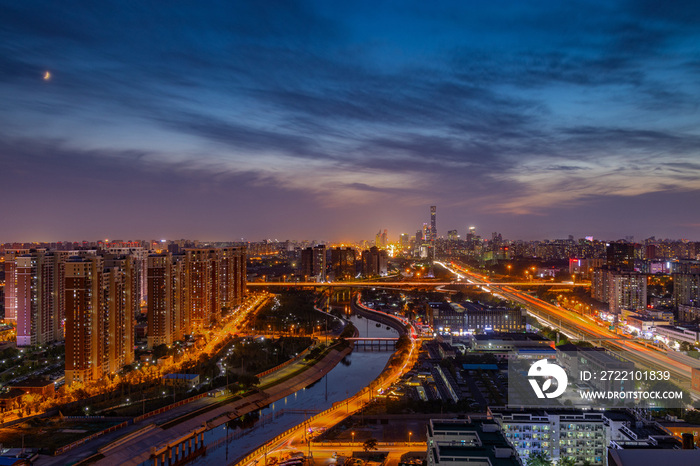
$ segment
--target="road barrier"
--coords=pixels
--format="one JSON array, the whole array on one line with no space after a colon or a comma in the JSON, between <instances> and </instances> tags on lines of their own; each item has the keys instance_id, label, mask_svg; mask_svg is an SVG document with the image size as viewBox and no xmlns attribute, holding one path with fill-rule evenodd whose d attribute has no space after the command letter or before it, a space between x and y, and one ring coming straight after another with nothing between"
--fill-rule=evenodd
<instances>
[{"instance_id":1,"label":"road barrier","mask_svg":"<svg viewBox=\"0 0 700 466\"><path fill-rule=\"evenodd\" d=\"M259 379L267 375L285 367L297 361L307 355L311 351L311 347L304 350L295 357L284 362L272 368L255 375Z\"/></svg>"},{"instance_id":2,"label":"road barrier","mask_svg":"<svg viewBox=\"0 0 700 466\"><path fill-rule=\"evenodd\" d=\"M151 411L140 416L134 417L134 422L139 422L150 417L157 415L175 408L189 403L198 400L207 396L209 392L204 392L204 393L191 397L169 405L165 406L153 411Z\"/></svg>"}]
</instances>

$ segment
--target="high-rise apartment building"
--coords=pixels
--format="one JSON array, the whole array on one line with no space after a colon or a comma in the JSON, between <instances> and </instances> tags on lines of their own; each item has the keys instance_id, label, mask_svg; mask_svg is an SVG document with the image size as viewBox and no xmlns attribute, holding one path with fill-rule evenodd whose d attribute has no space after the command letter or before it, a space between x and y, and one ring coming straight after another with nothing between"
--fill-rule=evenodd
<instances>
[{"instance_id":1,"label":"high-rise apartment building","mask_svg":"<svg viewBox=\"0 0 700 466\"><path fill-rule=\"evenodd\" d=\"M341 280L350 279L355 277L355 265L356 259L355 254L355 250L349 247L345 248L335 248L331 249L331 272L332 270L334 280Z\"/></svg>"},{"instance_id":2,"label":"high-rise apartment building","mask_svg":"<svg viewBox=\"0 0 700 466\"><path fill-rule=\"evenodd\" d=\"M186 306L184 320L188 320L188 332L208 324L214 319L219 318L223 308L230 309L240 304L245 292L246 275L245 270L245 248L236 248L198 249L187 249L185 259L185 274ZM323 251L324 280L325 278L325 245Z\"/></svg>"},{"instance_id":3,"label":"high-rise apartment building","mask_svg":"<svg viewBox=\"0 0 700 466\"><path fill-rule=\"evenodd\" d=\"M66 253L58 252L47 252L43 250L35 250L12 259L14 272L12 293L14 294L17 325L17 346L25 346L49 343L63 338L62 326L64 317L63 284L63 270Z\"/></svg>"},{"instance_id":4,"label":"high-rise apartment building","mask_svg":"<svg viewBox=\"0 0 700 466\"><path fill-rule=\"evenodd\" d=\"M4 298L5 310L5 319L13 321L17 319L17 308L16 285L16 257L23 254L28 254L30 250L27 249L23 250L19 250L7 251L5 255L4 269L5 275L5 294Z\"/></svg>"},{"instance_id":5,"label":"high-rise apartment building","mask_svg":"<svg viewBox=\"0 0 700 466\"><path fill-rule=\"evenodd\" d=\"M313 247L309 247L303 250L301 254L301 273L307 280L324 281L326 280L326 249L325 245L318 245Z\"/></svg>"},{"instance_id":6,"label":"high-rise apartment building","mask_svg":"<svg viewBox=\"0 0 700 466\"><path fill-rule=\"evenodd\" d=\"M387 276L387 255L386 250L383 250L373 247L362 252L362 274L367 277L376 276Z\"/></svg>"},{"instance_id":7,"label":"high-rise apartment building","mask_svg":"<svg viewBox=\"0 0 700 466\"><path fill-rule=\"evenodd\" d=\"M127 330L127 322L132 322L133 318L127 309L127 304L124 298L127 286L127 272L122 268L116 266L103 269L103 309L102 313L103 337L100 343L103 347L102 354L102 374L114 374L127 364L128 353L132 354L129 363L133 360L133 342L129 339L132 346L126 347L127 335L133 332L133 324L128 326L129 330Z\"/></svg>"},{"instance_id":8,"label":"high-rise apartment building","mask_svg":"<svg viewBox=\"0 0 700 466\"><path fill-rule=\"evenodd\" d=\"M106 250L106 253L117 256L131 256L134 261L134 266L137 272L137 276L139 281L139 295L138 297L140 301L145 301L146 297L146 290L147 286L146 281L146 259L149 253L148 249L138 246L134 246L132 247L111 247Z\"/></svg>"},{"instance_id":9,"label":"high-rise apartment building","mask_svg":"<svg viewBox=\"0 0 700 466\"><path fill-rule=\"evenodd\" d=\"M107 374L112 374L134 361L134 318L140 302L140 272L137 268L137 262L130 256L82 254L69 257L63 262L63 288L65 307L65 329L66 351L65 364L66 384L96 380Z\"/></svg>"},{"instance_id":10,"label":"high-rise apartment building","mask_svg":"<svg viewBox=\"0 0 700 466\"><path fill-rule=\"evenodd\" d=\"M679 306L679 310L683 309L681 316L686 320L693 320L692 316L700 314L700 261L682 261L675 266L674 274L672 274L673 282L673 301L676 306Z\"/></svg>"},{"instance_id":11,"label":"high-rise apartment building","mask_svg":"<svg viewBox=\"0 0 700 466\"><path fill-rule=\"evenodd\" d=\"M215 255L211 249L186 249L186 287L188 291L187 302L187 312L190 317L190 321L193 329L200 328L210 323L213 310L217 308L217 304L215 292L217 283L215 260Z\"/></svg>"},{"instance_id":12,"label":"high-rise apartment building","mask_svg":"<svg viewBox=\"0 0 700 466\"><path fill-rule=\"evenodd\" d=\"M627 270L633 270L634 268L635 251L634 244L626 243L610 243L606 246L607 266L612 269Z\"/></svg>"},{"instance_id":13,"label":"high-rise apartment building","mask_svg":"<svg viewBox=\"0 0 700 466\"><path fill-rule=\"evenodd\" d=\"M148 327L148 347L153 348L162 344L172 344L173 340L174 314L172 294L173 290L173 280L172 276L173 266L171 253L156 255L152 255L147 258L147 305Z\"/></svg>"},{"instance_id":14,"label":"high-rise apartment building","mask_svg":"<svg viewBox=\"0 0 700 466\"><path fill-rule=\"evenodd\" d=\"M104 286L104 259L98 256L86 257L70 257L65 266L66 339L65 371L66 383L82 382L100 379L104 372L104 341L105 337Z\"/></svg>"},{"instance_id":15,"label":"high-rise apartment building","mask_svg":"<svg viewBox=\"0 0 700 466\"><path fill-rule=\"evenodd\" d=\"M111 290L109 295L113 297L115 303L107 302L108 306L112 313L109 317L111 327L115 333L114 340L118 347L113 354L113 363L110 363L110 372L115 371L114 367L120 368L125 365L132 363L134 359L135 317L140 311L142 272L140 259L131 255L112 255L108 254L104 256L106 270L110 271L116 284Z\"/></svg>"},{"instance_id":16,"label":"high-rise apartment building","mask_svg":"<svg viewBox=\"0 0 700 466\"><path fill-rule=\"evenodd\" d=\"M634 272L627 272L609 271L608 276L608 300L610 312L614 314L619 314L623 309L632 310L637 310L646 309L647 305L647 279L646 275Z\"/></svg>"}]
</instances>

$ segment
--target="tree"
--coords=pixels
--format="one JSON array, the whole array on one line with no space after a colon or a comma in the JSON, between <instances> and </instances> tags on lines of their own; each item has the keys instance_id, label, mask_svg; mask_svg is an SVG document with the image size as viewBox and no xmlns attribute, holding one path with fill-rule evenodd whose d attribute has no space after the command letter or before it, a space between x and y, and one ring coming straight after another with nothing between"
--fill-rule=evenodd
<instances>
[{"instance_id":1,"label":"tree","mask_svg":"<svg viewBox=\"0 0 700 466\"><path fill-rule=\"evenodd\" d=\"M259 383L259 380L257 376L250 374L241 374L238 378L238 383L245 388L249 388Z\"/></svg>"},{"instance_id":2,"label":"tree","mask_svg":"<svg viewBox=\"0 0 700 466\"><path fill-rule=\"evenodd\" d=\"M561 457L557 465L558 466L575 466L576 462L575 458L571 457Z\"/></svg>"},{"instance_id":3,"label":"tree","mask_svg":"<svg viewBox=\"0 0 700 466\"><path fill-rule=\"evenodd\" d=\"M363 448L365 452L372 450L377 450L377 439L373 438L368 438L363 444Z\"/></svg>"},{"instance_id":4,"label":"tree","mask_svg":"<svg viewBox=\"0 0 700 466\"><path fill-rule=\"evenodd\" d=\"M396 344L396 350L399 351L410 348L410 338L406 335L402 335L397 339Z\"/></svg>"},{"instance_id":5,"label":"tree","mask_svg":"<svg viewBox=\"0 0 700 466\"><path fill-rule=\"evenodd\" d=\"M541 451L535 452L533 451L528 457L526 461L526 466L552 466L552 461L550 458L548 453Z\"/></svg>"}]
</instances>

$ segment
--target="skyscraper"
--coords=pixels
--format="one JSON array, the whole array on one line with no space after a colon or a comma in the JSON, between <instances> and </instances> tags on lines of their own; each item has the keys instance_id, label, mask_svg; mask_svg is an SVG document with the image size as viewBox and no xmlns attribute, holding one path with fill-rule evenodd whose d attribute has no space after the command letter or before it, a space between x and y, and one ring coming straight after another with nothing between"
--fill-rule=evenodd
<instances>
[{"instance_id":1,"label":"skyscraper","mask_svg":"<svg viewBox=\"0 0 700 466\"><path fill-rule=\"evenodd\" d=\"M81 257L73 256L66 262L65 273L65 288L66 318L65 371L66 383L81 382L99 379L103 374L104 344L105 322L103 284L104 278L103 274L104 264L102 257L93 256L89 257Z\"/></svg>"},{"instance_id":2,"label":"skyscraper","mask_svg":"<svg viewBox=\"0 0 700 466\"><path fill-rule=\"evenodd\" d=\"M302 275L308 280L322 281L326 281L326 249L325 245L318 245L313 247L309 247L303 250L302 249L301 260L302 265L301 270Z\"/></svg>"},{"instance_id":3,"label":"skyscraper","mask_svg":"<svg viewBox=\"0 0 700 466\"><path fill-rule=\"evenodd\" d=\"M606 246L607 266L610 268L629 271L634 269L635 249L633 244L627 243L611 243Z\"/></svg>"},{"instance_id":4,"label":"skyscraper","mask_svg":"<svg viewBox=\"0 0 700 466\"><path fill-rule=\"evenodd\" d=\"M376 247L373 247L362 252L362 274L367 277L376 276L386 276L387 272L387 255L386 250L382 250Z\"/></svg>"},{"instance_id":5,"label":"skyscraper","mask_svg":"<svg viewBox=\"0 0 700 466\"><path fill-rule=\"evenodd\" d=\"M17 346L25 346L49 343L63 338L61 326L64 315L63 280L63 270L65 253L57 252L47 252L42 249L18 256L14 260L14 273L12 294L14 294L17 325Z\"/></svg>"},{"instance_id":6,"label":"skyscraper","mask_svg":"<svg viewBox=\"0 0 700 466\"><path fill-rule=\"evenodd\" d=\"M240 304L244 295L246 279L245 268L245 248L236 248L200 249L187 249L185 259L185 276L186 304L185 315L181 317L180 321L189 320L187 332L191 331L198 327L209 324L211 320L219 318L223 308L231 308Z\"/></svg>"},{"instance_id":7,"label":"skyscraper","mask_svg":"<svg viewBox=\"0 0 700 466\"><path fill-rule=\"evenodd\" d=\"M173 304L172 295L173 289L172 282L172 254L150 255L147 259L147 288L148 347L153 348L162 344L172 344L173 340L172 330L173 326Z\"/></svg>"},{"instance_id":8,"label":"skyscraper","mask_svg":"<svg viewBox=\"0 0 700 466\"><path fill-rule=\"evenodd\" d=\"M430 225L431 239L430 237L432 244L437 238L436 216L436 206L431 206L430 209L430 214L431 220Z\"/></svg>"},{"instance_id":9,"label":"skyscraper","mask_svg":"<svg viewBox=\"0 0 700 466\"><path fill-rule=\"evenodd\" d=\"M106 254L104 258L105 262L105 273L109 272L108 277L111 281L108 293L109 298L119 302L112 302L108 300L107 304L110 314L108 318L110 330L114 334L110 341L114 341L115 347L114 352L110 354L109 372L113 372L128 364L132 363L134 359L135 317L140 310L142 275L141 259L132 255L114 255Z\"/></svg>"},{"instance_id":10,"label":"skyscraper","mask_svg":"<svg viewBox=\"0 0 700 466\"><path fill-rule=\"evenodd\" d=\"M355 274L355 250L349 247L347 248L335 248L331 249L331 270L333 273L333 280L340 280L354 278Z\"/></svg>"}]
</instances>

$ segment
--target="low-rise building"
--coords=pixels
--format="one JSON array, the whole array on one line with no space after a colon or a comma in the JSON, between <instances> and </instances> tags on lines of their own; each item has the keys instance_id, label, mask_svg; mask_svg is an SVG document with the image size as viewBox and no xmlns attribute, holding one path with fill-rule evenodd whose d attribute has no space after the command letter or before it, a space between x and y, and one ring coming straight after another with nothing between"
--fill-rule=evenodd
<instances>
[{"instance_id":1,"label":"low-rise building","mask_svg":"<svg viewBox=\"0 0 700 466\"><path fill-rule=\"evenodd\" d=\"M680 342L686 342L696 346L700 340L700 328L696 325L689 325L687 326L664 326L658 327L656 331L657 335L666 337L669 340Z\"/></svg>"},{"instance_id":2,"label":"low-rise building","mask_svg":"<svg viewBox=\"0 0 700 466\"><path fill-rule=\"evenodd\" d=\"M493 333L495 334L474 335L470 336L471 347L473 351L492 352L507 352L514 351L521 348L554 348L554 342L537 334L531 333Z\"/></svg>"},{"instance_id":3,"label":"low-rise building","mask_svg":"<svg viewBox=\"0 0 700 466\"><path fill-rule=\"evenodd\" d=\"M43 397L49 397L55 395L55 386L54 381L42 379L28 379L22 382L12 383L8 385L9 387L21 390L26 394L35 394L40 395Z\"/></svg>"},{"instance_id":4,"label":"low-rise building","mask_svg":"<svg viewBox=\"0 0 700 466\"><path fill-rule=\"evenodd\" d=\"M172 374L167 374L162 377L164 385L179 386L185 386L191 388L196 387L200 382L200 376L197 374L192 374L170 373Z\"/></svg>"},{"instance_id":5,"label":"low-rise building","mask_svg":"<svg viewBox=\"0 0 700 466\"><path fill-rule=\"evenodd\" d=\"M502 433L498 424L492 420L467 418L462 420L437 420L431 419L427 427L427 466L451 465L456 466L468 465L491 466L522 466L522 463L514 449Z\"/></svg>"}]
</instances>

